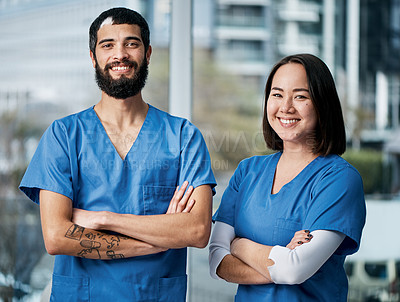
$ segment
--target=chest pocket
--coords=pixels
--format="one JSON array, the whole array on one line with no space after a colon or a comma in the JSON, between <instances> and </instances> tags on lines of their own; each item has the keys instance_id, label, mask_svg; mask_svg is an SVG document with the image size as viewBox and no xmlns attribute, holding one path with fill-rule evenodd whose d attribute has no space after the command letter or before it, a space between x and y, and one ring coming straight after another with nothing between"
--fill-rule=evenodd
<instances>
[{"instance_id":1,"label":"chest pocket","mask_svg":"<svg viewBox=\"0 0 400 302\"><path fill-rule=\"evenodd\" d=\"M146 215L165 214L168 208L171 199L172 199L174 192L176 188L167 186L143 186L144 213Z\"/></svg>"},{"instance_id":2,"label":"chest pocket","mask_svg":"<svg viewBox=\"0 0 400 302\"><path fill-rule=\"evenodd\" d=\"M300 222L288 219L280 218L278 219L277 219L274 227L274 231L273 236L274 244L284 246L286 246L294 236L295 232L301 230L302 226Z\"/></svg>"}]
</instances>

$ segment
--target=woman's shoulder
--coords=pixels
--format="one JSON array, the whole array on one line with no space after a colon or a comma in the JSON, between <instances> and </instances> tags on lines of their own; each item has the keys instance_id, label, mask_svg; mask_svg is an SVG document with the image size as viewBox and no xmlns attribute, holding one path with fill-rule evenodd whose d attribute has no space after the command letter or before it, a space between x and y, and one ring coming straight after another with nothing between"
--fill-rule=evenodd
<instances>
[{"instance_id":1,"label":"woman's shoulder","mask_svg":"<svg viewBox=\"0 0 400 302\"><path fill-rule=\"evenodd\" d=\"M321 164L332 170L353 170L357 172L356 168L343 158L341 156L337 155L330 155L326 156L320 157L321 161Z\"/></svg>"},{"instance_id":2,"label":"woman's shoulder","mask_svg":"<svg viewBox=\"0 0 400 302\"><path fill-rule=\"evenodd\" d=\"M256 155L242 160L239 164L238 169L239 169L245 170L250 169L254 170L256 168L260 168L261 166L264 170L269 164L274 163L278 160L281 155L281 151L276 153L265 155Z\"/></svg>"},{"instance_id":3,"label":"woman's shoulder","mask_svg":"<svg viewBox=\"0 0 400 302\"><path fill-rule=\"evenodd\" d=\"M361 176L355 167L341 157L337 155L327 155L329 156L319 157L319 164L321 171L321 178L325 178L331 175L336 175L336 177L345 177L346 180L349 181L349 179L357 180L361 180Z\"/></svg>"}]
</instances>

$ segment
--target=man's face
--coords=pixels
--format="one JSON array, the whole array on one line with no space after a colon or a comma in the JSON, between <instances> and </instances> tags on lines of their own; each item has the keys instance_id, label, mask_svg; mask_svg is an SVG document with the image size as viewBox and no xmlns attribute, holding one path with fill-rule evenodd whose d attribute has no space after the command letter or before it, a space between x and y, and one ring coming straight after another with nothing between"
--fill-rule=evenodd
<instances>
[{"instance_id":1,"label":"man's face","mask_svg":"<svg viewBox=\"0 0 400 302\"><path fill-rule=\"evenodd\" d=\"M119 99L125 99L133 96L139 93L145 85L148 73L148 65L151 53L151 47L145 55L144 45L141 38L140 29L137 25L122 24L118 25L105 24L98 30L98 41L96 47L96 55L91 54L92 61L96 71L96 81L101 90L110 96Z\"/></svg>"}]
</instances>

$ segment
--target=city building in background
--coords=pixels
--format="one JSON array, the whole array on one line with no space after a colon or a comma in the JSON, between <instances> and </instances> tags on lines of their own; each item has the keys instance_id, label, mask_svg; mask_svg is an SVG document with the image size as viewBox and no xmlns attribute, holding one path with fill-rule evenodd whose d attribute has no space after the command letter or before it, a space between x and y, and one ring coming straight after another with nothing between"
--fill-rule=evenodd
<instances>
[{"instance_id":1,"label":"city building in background","mask_svg":"<svg viewBox=\"0 0 400 302\"><path fill-rule=\"evenodd\" d=\"M209 50L216 62L225 69L257 84L261 91L269 71L273 64L282 57L293 53L308 52L321 57L328 65L336 79L348 120L350 137L359 140L359 144L382 144L390 139L392 132L399 128L399 82L400 0L231 0L193 0L193 47ZM122 0L118 1L38 0L1 0L0 5L0 32L6 41L0 48L4 58L3 69L9 72L0 74L0 110L11 110L24 104L35 103L35 110L63 106L70 111L76 111L82 101L97 93L90 61L88 57L88 38L87 31L91 21L100 12L112 6L122 6L133 7L143 14L150 23L153 47L169 48L170 32L171 0ZM71 88L74 92L75 100L70 99Z\"/></svg>"},{"instance_id":2,"label":"city building in background","mask_svg":"<svg viewBox=\"0 0 400 302\"><path fill-rule=\"evenodd\" d=\"M271 9L271 1L261 0L254 0L250 1L242 0L217 0L215 4L215 21L213 30L215 42L212 48L216 62L225 69L248 78L253 78L261 84L270 68L271 63L274 59L273 53L273 46L271 38L271 34L273 26Z\"/></svg>"},{"instance_id":3,"label":"city building in background","mask_svg":"<svg viewBox=\"0 0 400 302\"><path fill-rule=\"evenodd\" d=\"M193 49L207 54L214 64L225 71L240 77L244 84L259 92L261 101L266 79L273 64L286 55L304 52L315 54L325 61L335 77L346 120L349 146L356 150L366 147L383 151L387 170L391 175L390 193L400 195L400 0L191 0L193 9ZM43 267L38 268L38 259L43 253L43 246L37 243L41 238L37 209L27 209L24 202L13 200L17 194L11 183L30 159L42 132L54 119L86 108L96 103L100 96L89 55L88 30L91 23L102 11L115 6L124 6L137 10L148 20L151 32L151 44L155 50L169 51L172 0L0 0L1 67L0 82L0 206L7 219L0 222L4 237L3 244L12 242L16 235L19 239L12 247L18 250L12 254L10 246L4 247L7 253L0 253L0 298L12 286L22 297L28 283L34 289L43 289ZM195 277L189 282L191 301L232 301L234 289L221 294L226 283L213 281L201 286ZM203 260L193 257L196 264L191 266L204 271L201 276L207 276L207 269L201 266ZM15 221L10 219L19 213L28 213ZM165 103L168 109L168 92L163 91ZM31 251L32 258L25 257L27 248ZM150 80L152 76L152 64L150 64ZM212 291L218 286L219 293ZM18 206L10 206L18 201ZM29 233L25 229L36 230ZM158 52L153 54L155 60Z\"/></svg>"}]
</instances>

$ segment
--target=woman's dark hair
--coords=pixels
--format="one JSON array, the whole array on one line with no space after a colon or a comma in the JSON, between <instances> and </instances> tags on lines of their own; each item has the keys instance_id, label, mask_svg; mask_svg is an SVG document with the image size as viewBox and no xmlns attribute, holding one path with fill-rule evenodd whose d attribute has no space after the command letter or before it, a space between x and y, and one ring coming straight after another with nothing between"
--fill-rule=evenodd
<instances>
[{"instance_id":1,"label":"woman's dark hair","mask_svg":"<svg viewBox=\"0 0 400 302\"><path fill-rule=\"evenodd\" d=\"M113 8L103 12L94 20L90 27L89 32L89 48L95 57L95 50L97 42L97 33L104 21L108 18L112 18L112 24L126 24L137 25L140 27L141 35L145 49L146 53L148 49L150 44L150 33L148 24L144 18L137 12L127 8L120 7L116 8Z\"/></svg>"},{"instance_id":2,"label":"woman's dark hair","mask_svg":"<svg viewBox=\"0 0 400 302\"><path fill-rule=\"evenodd\" d=\"M273 67L266 83L263 122L263 131L264 139L268 147L273 150L279 151L283 151L283 142L270 125L268 121L267 108L267 104L271 89L272 81L275 74L280 67L289 63L295 63L300 64L304 67L307 77L309 91L311 99L317 115L317 124L313 138L313 153L323 155L336 154L340 155L344 153L346 149L346 138L345 129L342 111L334 80L328 68L324 62L316 56L309 54L296 54L284 58Z\"/></svg>"}]
</instances>

